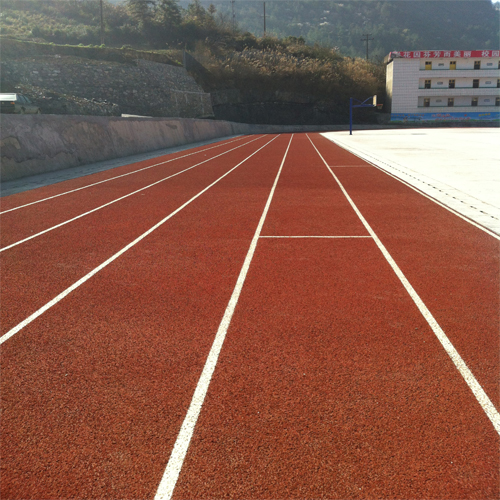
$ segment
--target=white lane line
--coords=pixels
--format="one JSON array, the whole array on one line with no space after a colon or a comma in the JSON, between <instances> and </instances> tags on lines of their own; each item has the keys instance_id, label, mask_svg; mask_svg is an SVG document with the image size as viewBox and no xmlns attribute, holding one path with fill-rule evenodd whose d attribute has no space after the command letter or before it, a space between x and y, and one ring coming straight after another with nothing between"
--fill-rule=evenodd
<instances>
[{"instance_id":1,"label":"white lane line","mask_svg":"<svg viewBox=\"0 0 500 500\"><path fill-rule=\"evenodd\" d=\"M452 191L452 188L436 181L432 183L426 182L407 172L403 166L399 165L399 168L360 150L356 150L338 141L325 137L333 143L367 162L372 166L378 169L402 183L423 196L444 208L465 221L497 239L500 240L500 235L492 229L488 227L486 220L497 219L496 217L491 215L485 211L480 211L486 218L479 222L468 216L463 214L459 210L448 205L443 201L425 192L425 187L430 187L447 195ZM411 177L416 181L422 183L420 188L403 179L401 176ZM474 203L479 203L484 207L484 203L476 199ZM389 170L397 170L398 175ZM458 202L465 204L464 200L458 200ZM385 168L380 165L385 164ZM485 225L481 224L484 220ZM450 204L453 201L449 200ZM480 215L476 214L477 218Z\"/></svg>"},{"instance_id":2,"label":"white lane line","mask_svg":"<svg viewBox=\"0 0 500 500\"><path fill-rule=\"evenodd\" d=\"M140 192L150 188L165 181L181 174L198 166L224 155L234 150L249 144L259 139L259 137L246 143L242 144L220 154L203 161L176 173L161 179L153 183L134 191L116 199L95 208L70 219L39 232L16 242L2 248L0 248L0 253L26 242L65 225L104 208Z\"/></svg>"},{"instance_id":3,"label":"white lane line","mask_svg":"<svg viewBox=\"0 0 500 500\"><path fill-rule=\"evenodd\" d=\"M369 167L373 168L374 167L370 164L365 164L363 165L330 165L331 168L356 168L365 167Z\"/></svg>"},{"instance_id":4,"label":"white lane line","mask_svg":"<svg viewBox=\"0 0 500 500\"><path fill-rule=\"evenodd\" d=\"M100 265L51 300L38 310L5 334L0 339L0 344L2 344L45 312L59 302L69 294L80 286L131 248L141 241L175 215L224 178L277 138L278 136L275 137L262 146L215 181L194 196L151 228L138 237Z\"/></svg>"},{"instance_id":5,"label":"white lane line","mask_svg":"<svg viewBox=\"0 0 500 500\"><path fill-rule=\"evenodd\" d=\"M288 239L301 238L309 238L330 239L341 239L362 238L371 238L373 237L369 235L359 236L271 236L267 235L269 236L260 236L260 238L284 238Z\"/></svg>"},{"instance_id":6,"label":"white lane line","mask_svg":"<svg viewBox=\"0 0 500 500\"><path fill-rule=\"evenodd\" d=\"M388 262L427 322L462 376L493 425L498 434L500 434L500 415L483 389L440 326L427 307L407 279L401 270L359 210L337 177L332 171L308 135L309 139L346 197L348 201Z\"/></svg>"},{"instance_id":7,"label":"white lane line","mask_svg":"<svg viewBox=\"0 0 500 500\"><path fill-rule=\"evenodd\" d=\"M169 460L155 496L155 500L166 500L171 498L177 482L200 412L226 336L236 306L250 265L258 242L259 236L265 220L293 137L292 135L282 161L252 241L241 270L236 284L219 327L196 388L189 408L182 425Z\"/></svg>"},{"instance_id":8,"label":"white lane line","mask_svg":"<svg viewBox=\"0 0 500 500\"><path fill-rule=\"evenodd\" d=\"M0 212L0 215L10 212L36 204L62 196L95 186L104 183L133 174L159 166L190 156L235 142L244 138L239 136L239 138L197 151L152 165L130 172L87 185L55 195L32 202L9 209Z\"/></svg>"}]
</instances>

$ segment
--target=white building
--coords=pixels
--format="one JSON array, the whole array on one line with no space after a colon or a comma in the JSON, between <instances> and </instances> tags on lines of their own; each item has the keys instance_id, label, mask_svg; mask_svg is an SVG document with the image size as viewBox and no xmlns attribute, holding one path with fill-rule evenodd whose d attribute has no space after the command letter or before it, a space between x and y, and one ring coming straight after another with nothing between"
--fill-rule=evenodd
<instances>
[{"instance_id":1,"label":"white building","mask_svg":"<svg viewBox=\"0 0 500 500\"><path fill-rule=\"evenodd\" d=\"M384 59L387 65L386 80L386 103L391 114L391 121L407 121L440 120L444 121L461 120L500 120L500 50L482 50L480 51L432 51L392 52Z\"/></svg>"}]
</instances>

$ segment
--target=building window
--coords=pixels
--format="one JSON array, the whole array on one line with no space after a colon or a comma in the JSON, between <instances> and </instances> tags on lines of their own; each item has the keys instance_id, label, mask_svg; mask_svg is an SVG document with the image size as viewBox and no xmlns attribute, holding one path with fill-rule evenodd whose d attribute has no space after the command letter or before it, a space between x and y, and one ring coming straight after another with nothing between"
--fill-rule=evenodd
<instances>
[{"instance_id":1,"label":"building window","mask_svg":"<svg viewBox=\"0 0 500 500\"><path fill-rule=\"evenodd\" d=\"M426 89L430 89L431 87L431 80L425 80L424 88Z\"/></svg>"},{"instance_id":2,"label":"building window","mask_svg":"<svg viewBox=\"0 0 500 500\"><path fill-rule=\"evenodd\" d=\"M426 61L425 64L425 70L431 70L432 68L432 61Z\"/></svg>"},{"instance_id":3,"label":"building window","mask_svg":"<svg viewBox=\"0 0 500 500\"><path fill-rule=\"evenodd\" d=\"M475 88L479 88L479 79L475 79L474 78L472 87Z\"/></svg>"},{"instance_id":4,"label":"building window","mask_svg":"<svg viewBox=\"0 0 500 500\"><path fill-rule=\"evenodd\" d=\"M449 69L452 70L456 70L456 61L450 61L450 65Z\"/></svg>"},{"instance_id":5,"label":"building window","mask_svg":"<svg viewBox=\"0 0 500 500\"><path fill-rule=\"evenodd\" d=\"M500 88L500 79L497 79L497 88Z\"/></svg>"},{"instance_id":6,"label":"building window","mask_svg":"<svg viewBox=\"0 0 500 500\"><path fill-rule=\"evenodd\" d=\"M481 69L481 61L474 61L474 70L478 70Z\"/></svg>"},{"instance_id":7,"label":"building window","mask_svg":"<svg viewBox=\"0 0 500 500\"><path fill-rule=\"evenodd\" d=\"M496 97L495 102L495 106L500 106L500 97Z\"/></svg>"},{"instance_id":8,"label":"building window","mask_svg":"<svg viewBox=\"0 0 500 500\"><path fill-rule=\"evenodd\" d=\"M424 99L423 103L424 107L430 107L430 98L424 98Z\"/></svg>"},{"instance_id":9,"label":"building window","mask_svg":"<svg viewBox=\"0 0 500 500\"><path fill-rule=\"evenodd\" d=\"M448 107L453 107L454 105L454 98L448 98Z\"/></svg>"},{"instance_id":10,"label":"building window","mask_svg":"<svg viewBox=\"0 0 500 500\"><path fill-rule=\"evenodd\" d=\"M450 89L455 88L455 81L454 79L450 79L449 82L449 87Z\"/></svg>"},{"instance_id":11,"label":"building window","mask_svg":"<svg viewBox=\"0 0 500 500\"><path fill-rule=\"evenodd\" d=\"M473 97L471 102L471 106L476 107L478 106L478 99L477 97Z\"/></svg>"}]
</instances>

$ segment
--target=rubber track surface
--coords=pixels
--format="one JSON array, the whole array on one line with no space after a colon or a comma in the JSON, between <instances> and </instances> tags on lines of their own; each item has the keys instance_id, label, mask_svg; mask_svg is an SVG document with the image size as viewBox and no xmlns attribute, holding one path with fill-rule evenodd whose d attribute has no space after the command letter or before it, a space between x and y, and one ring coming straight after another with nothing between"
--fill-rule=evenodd
<instances>
[{"instance_id":1,"label":"rubber track surface","mask_svg":"<svg viewBox=\"0 0 500 500\"><path fill-rule=\"evenodd\" d=\"M305 135L294 136L259 240L173 498L308 498L495 499L499 497L499 437L473 395ZM146 499L154 496L291 136L280 136L184 209L2 345L1 498L10 499ZM498 409L498 323L498 241L403 184L316 134L310 137L380 239L420 295ZM265 137L152 188L0 254L2 262L2 334L8 330L273 138ZM2 230L10 241L133 189L199 160L193 156L47 202L17 212L19 233L14 223ZM6 198L3 209L48 196L128 169L122 168ZM271 236L330 236L343 238L275 238Z\"/></svg>"}]
</instances>

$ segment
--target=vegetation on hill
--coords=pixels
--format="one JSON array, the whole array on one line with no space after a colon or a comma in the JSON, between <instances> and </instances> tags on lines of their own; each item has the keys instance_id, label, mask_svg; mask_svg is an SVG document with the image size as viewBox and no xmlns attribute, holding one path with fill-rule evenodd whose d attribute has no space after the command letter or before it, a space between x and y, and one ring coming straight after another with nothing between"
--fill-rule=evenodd
<instances>
[{"instance_id":1,"label":"vegetation on hill","mask_svg":"<svg viewBox=\"0 0 500 500\"><path fill-rule=\"evenodd\" d=\"M266 27L268 35L279 37L293 36L303 37L308 44L316 43L328 47L337 47L342 54L354 57L365 56L366 45L362 40L364 34L370 34L373 39L369 42L370 58L379 61L392 50L427 50L444 49L461 50L498 49L500 33L500 1L494 4L489 0L456 0L382 1L368 0L306 1L266 1ZM259 36L263 36L263 1L235 0L234 6L235 18L241 29ZM205 0L213 2L219 16L228 19L232 18L231 3L223 0ZM185 6L190 0L181 0L181 5Z\"/></svg>"},{"instance_id":2,"label":"vegetation on hill","mask_svg":"<svg viewBox=\"0 0 500 500\"><path fill-rule=\"evenodd\" d=\"M182 10L175 0L128 0L126 4L115 5L104 1L105 35L106 47L98 46L100 38L100 15L97 0L10 0L8 8L3 10L0 25L3 35L2 50L4 58L56 53L124 62L139 57L159 62L178 63L181 59L181 49L187 48L210 71L208 79L197 75L205 89L210 91L231 88L243 90L277 91L308 95L320 100L345 101L349 96L362 97L383 91L384 70L380 64L371 64L361 59L345 58L336 49L306 44L304 38L291 36L280 39L273 37L258 38L248 32L234 31L225 16L218 16L214 6L203 7L199 0L194 0ZM6 37L18 39L9 42Z\"/></svg>"},{"instance_id":3,"label":"vegetation on hill","mask_svg":"<svg viewBox=\"0 0 500 500\"><path fill-rule=\"evenodd\" d=\"M373 39L369 43L371 59L380 61L390 50L475 49L499 48L500 26L500 3L492 4L491 0L405 1L347 0L343 2L305 0L301 1L268 1L266 3L266 24L268 37L281 39L292 37L303 40L308 45L319 44L351 57L364 57L366 45L362 42L363 35L370 34ZM107 46L131 45L135 47L161 49L182 47L192 50L197 41L207 40L224 45L229 49L242 50L240 39L232 48L231 35L238 40L244 32L249 34L243 42L248 46L251 33L255 40L263 36L263 1L234 0L235 25L233 25L231 3L223 0L114 0L103 0L104 41ZM65 44L100 44L100 0L10 0L3 3L0 18L0 33L25 39Z\"/></svg>"}]
</instances>

